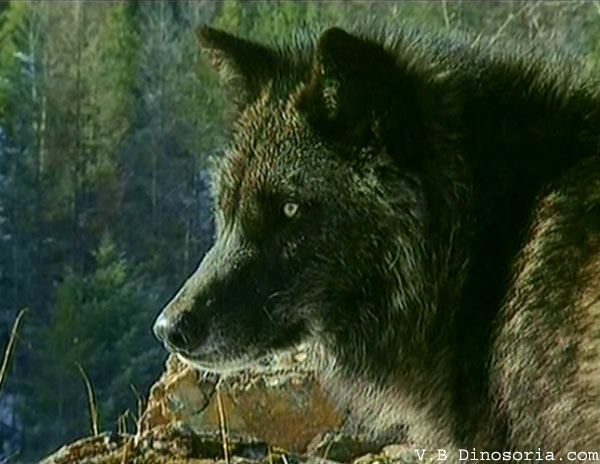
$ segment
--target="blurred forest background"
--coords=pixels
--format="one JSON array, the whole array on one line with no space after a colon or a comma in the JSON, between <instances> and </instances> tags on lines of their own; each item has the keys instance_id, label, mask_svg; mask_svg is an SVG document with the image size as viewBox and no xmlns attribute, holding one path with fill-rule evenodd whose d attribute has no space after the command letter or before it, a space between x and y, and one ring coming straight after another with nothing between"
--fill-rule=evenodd
<instances>
[{"instance_id":1,"label":"blurred forest background","mask_svg":"<svg viewBox=\"0 0 600 464\"><path fill-rule=\"evenodd\" d=\"M129 409L130 428L137 409L137 395L144 396L160 372L166 355L149 330L155 316L197 264L212 240L212 223L207 182L207 160L218 153L225 140L224 98L199 52L193 30L205 22L262 41L282 41L309 25L349 25L356 21L403 23L434 29L464 29L500 40L536 40L582 56L590 73L598 72L600 53L600 4L592 2L501 1L337 2L285 2L199 1L53 2L17 1L0 3L0 351L5 346L15 315L27 308L0 403L0 462L31 462L64 443L90 433L86 389L77 364L87 371L98 400L101 429L115 429L118 418Z\"/></svg>"}]
</instances>

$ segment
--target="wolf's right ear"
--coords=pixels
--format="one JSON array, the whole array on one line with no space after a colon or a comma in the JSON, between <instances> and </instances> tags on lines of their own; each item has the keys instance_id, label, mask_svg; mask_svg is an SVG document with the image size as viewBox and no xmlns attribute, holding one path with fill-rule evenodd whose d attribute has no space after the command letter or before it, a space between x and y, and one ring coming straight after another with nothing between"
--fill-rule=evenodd
<instances>
[{"instance_id":1,"label":"wolf's right ear","mask_svg":"<svg viewBox=\"0 0 600 464\"><path fill-rule=\"evenodd\" d=\"M324 31L317 40L311 73L304 89L297 99L297 107L305 114L312 125L329 137L345 144L359 146L364 145L373 137L374 117L376 110L386 109L392 94L389 83L396 81L395 60L379 43L347 32L337 27L333 27Z\"/></svg>"},{"instance_id":2,"label":"wolf's right ear","mask_svg":"<svg viewBox=\"0 0 600 464\"><path fill-rule=\"evenodd\" d=\"M276 52L272 49L254 42L236 37L223 31L206 26L197 29L196 33L203 51L216 71L223 86L227 89L238 108L242 108L256 99L261 91L276 74L279 60Z\"/></svg>"}]
</instances>

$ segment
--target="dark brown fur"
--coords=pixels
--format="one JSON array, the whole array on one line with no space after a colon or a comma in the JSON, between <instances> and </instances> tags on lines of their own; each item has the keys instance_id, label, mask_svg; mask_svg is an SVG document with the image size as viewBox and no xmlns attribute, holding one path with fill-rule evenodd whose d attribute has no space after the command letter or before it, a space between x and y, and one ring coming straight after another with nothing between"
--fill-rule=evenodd
<instances>
[{"instance_id":1,"label":"dark brown fur","mask_svg":"<svg viewBox=\"0 0 600 464\"><path fill-rule=\"evenodd\" d=\"M357 423L375 435L393 440L397 428L405 424L417 448L446 449L450 463L458 460L458 449L482 451L538 451L566 460L568 451L600 451L600 248L600 161L597 154L600 104L596 83L577 78L575 60L546 59L527 49L511 52L463 37L448 38L408 31L374 37L330 29L313 41L287 48L268 48L206 27L199 34L203 47L237 104L238 116L231 145L215 169L214 186L217 241L198 269L158 319L155 330L168 348L199 368L222 371L234 369L303 340L316 340L323 348L323 382L340 403L353 408Z\"/></svg>"}]
</instances>

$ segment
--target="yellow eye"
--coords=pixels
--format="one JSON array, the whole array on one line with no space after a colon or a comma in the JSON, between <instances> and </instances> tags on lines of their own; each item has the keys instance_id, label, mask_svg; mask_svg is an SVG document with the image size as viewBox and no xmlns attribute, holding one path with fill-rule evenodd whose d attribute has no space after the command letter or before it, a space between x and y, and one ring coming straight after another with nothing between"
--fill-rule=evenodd
<instances>
[{"instance_id":1,"label":"yellow eye","mask_svg":"<svg viewBox=\"0 0 600 464\"><path fill-rule=\"evenodd\" d=\"M292 202L288 202L283 205L283 213L286 217L290 219L294 217L297 213L299 208L299 204Z\"/></svg>"}]
</instances>

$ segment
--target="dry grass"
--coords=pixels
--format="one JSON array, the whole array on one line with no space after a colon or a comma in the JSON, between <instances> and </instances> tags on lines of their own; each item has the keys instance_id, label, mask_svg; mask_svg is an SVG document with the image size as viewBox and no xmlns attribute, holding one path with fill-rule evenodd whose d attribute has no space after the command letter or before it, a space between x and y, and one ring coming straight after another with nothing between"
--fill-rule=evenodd
<instances>
[{"instance_id":1,"label":"dry grass","mask_svg":"<svg viewBox=\"0 0 600 464\"><path fill-rule=\"evenodd\" d=\"M126 435L128 432L128 420L131 416L131 412L128 408L124 413L119 416L117 420L117 433L120 435Z\"/></svg>"},{"instance_id":2,"label":"dry grass","mask_svg":"<svg viewBox=\"0 0 600 464\"><path fill-rule=\"evenodd\" d=\"M220 429L223 447L224 457L226 464L229 464L229 450L227 438L227 427L224 410L220 392L217 388L216 395L218 412Z\"/></svg>"},{"instance_id":3,"label":"dry grass","mask_svg":"<svg viewBox=\"0 0 600 464\"><path fill-rule=\"evenodd\" d=\"M15 319L7 345L5 349L2 365L0 369L0 398L6 377L11 356L13 351L17 336L19 327L22 319L24 315L27 311L27 309L22 309L18 314Z\"/></svg>"},{"instance_id":4,"label":"dry grass","mask_svg":"<svg viewBox=\"0 0 600 464\"><path fill-rule=\"evenodd\" d=\"M139 437L142 432L142 424L146 414L147 414L147 410L145 410L145 401L143 397L139 392L137 388L132 384L129 385L136 398L137 404L137 416L134 417L135 426L136 430L135 435Z\"/></svg>"},{"instance_id":5,"label":"dry grass","mask_svg":"<svg viewBox=\"0 0 600 464\"><path fill-rule=\"evenodd\" d=\"M99 436L98 417L98 411L97 404L94 391L91 383L86 373L81 364L75 363L80 372L83 378L86 387L88 398L88 402L90 410L90 417L93 436Z\"/></svg>"}]
</instances>

